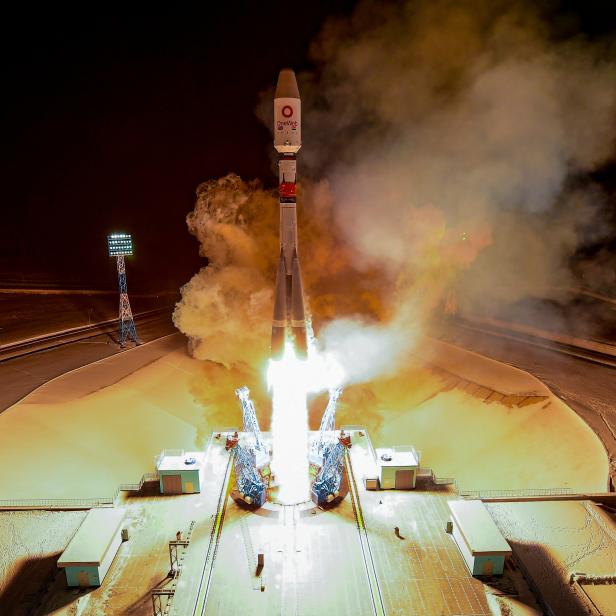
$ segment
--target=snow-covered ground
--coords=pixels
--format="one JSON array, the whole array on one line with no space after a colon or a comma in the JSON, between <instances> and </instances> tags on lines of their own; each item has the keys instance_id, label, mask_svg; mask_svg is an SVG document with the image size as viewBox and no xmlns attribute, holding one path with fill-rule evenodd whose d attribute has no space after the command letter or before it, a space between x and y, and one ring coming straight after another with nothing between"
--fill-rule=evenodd
<instances>
[{"instance_id":1,"label":"snow-covered ground","mask_svg":"<svg viewBox=\"0 0 616 616\"><path fill-rule=\"evenodd\" d=\"M0 346L76 327L84 326L110 319L117 318L119 301L118 292L86 290L81 290L0 289L0 300L2 307L0 314ZM170 306L176 299L176 295L168 292L156 294L135 293L130 295L131 306L134 313Z\"/></svg>"},{"instance_id":2,"label":"snow-covered ground","mask_svg":"<svg viewBox=\"0 0 616 616\"><path fill-rule=\"evenodd\" d=\"M462 328L447 328L441 334L449 341L505 363L514 365L535 375L572 408L576 411L600 438L609 455L612 465L611 473L612 483L616 485L616 381L614 368L585 361L575 357L527 345L518 341L491 336L487 334Z\"/></svg>"},{"instance_id":3,"label":"snow-covered ground","mask_svg":"<svg viewBox=\"0 0 616 616\"><path fill-rule=\"evenodd\" d=\"M85 517L86 511L37 511L17 512L5 511L0 513L0 600L0 614L31 614L36 600L36 594L46 582L51 582L57 571L56 564L57 559ZM28 595L33 595L26 601Z\"/></svg>"},{"instance_id":4,"label":"snow-covered ground","mask_svg":"<svg viewBox=\"0 0 616 616\"><path fill-rule=\"evenodd\" d=\"M5 469L0 486L0 499L33 498L72 498L105 497L113 495L119 484L138 482L143 473L154 471L154 456L164 448L178 448L193 449L203 410L192 398L190 381L199 373L200 365L182 350L173 352L142 368L111 386L78 398L72 398L76 387L83 389L93 377L89 369L75 371L54 381L54 392L47 390L47 397L55 395L57 402L37 403L36 396L15 405L0 415L0 457ZM115 361L113 357L98 363L100 369L106 371L108 362Z\"/></svg>"},{"instance_id":5,"label":"snow-covered ground","mask_svg":"<svg viewBox=\"0 0 616 616\"><path fill-rule=\"evenodd\" d=\"M597 586L583 584L581 588L569 584L572 573L583 573L587 576L613 576L616 572L616 528L613 518L598 506L588 501L563 501L559 502L512 502L487 504L490 513L539 588L544 598L555 614L575 615L588 614L585 593L590 596L597 591L606 606L616 606L616 585L612 584Z\"/></svg>"},{"instance_id":6,"label":"snow-covered ground","mask_svg":"<svg viewBox=\"0 0 616 616\"><path fill-rule=\"evenodd\" d=\"M182 349L170 353L109 386L85 395L89 384L96 390L96 379L91 369L79 370L56 380L43 396L32 396L0 414L0 463L5 470L0 485L0 499L65 498L107 497L113 494L120 483L136 483L143 474L154 470L154 457L164 448L191 449L202 446L213 428L240 424L241 414L232 387L244 384L232 382L220 366L213 379L206 364L193 359ZM551 396L528 406L510 408L497 402L487 403L474 393L454 388L431 370L411 365L393 377L346 389L340 407L338 424L366 424L376 446L411 444L423 452L422 463L433 468L439 477L455 477L463 489L571 488L582 491L605 491L608 465L605 452L595 435L564 403ZM487 386L516 388L522 382L527 393L528 376L515 370L507 381L502 365L469 353L463 363ZM261 419L269 414L257 398L257 406ZM106 370L111 358L99 363L100 370ZM319 415L311 418L318 425ZM431 361L439 361L434 352Z\"/></svg>"},{"instance_id":7,"label":"snow-covered ground","mask_svg":"<svg viewBox=\"0 0 616 616\"><path fill-rule=\"evenodd\" d=\"M251 374L231 375L225 368L191 359L184 348L175 349L146 365L137 357L146 350L140 347L121 356L124 363L135 357L134 370L115 370L115 356L55 380L0 415L0 465L4 469L0 483L0 499L107 497L113 494L120 483L134 482L154 468L154 456L164 448L192 449L203 445L212 428L239 424L242 416L232 389ZM567 487L588 491L604 491L608 461L600 442L581 419L536 380L526 374L454 347L428 341L420 354L430 365L410 364L394 376L347 388L340 404L338 424L366 424L375 446L411 444L423 452L422 464L433 467L437 475L455 477L463 488L513 489ZM35 512L12 514L0 513L0 541L9 545L0 577L18 579L19 566L32 554L55 554L66 545L83 514L58 513L34 522ZM494 392L541 401L521 406L485 401L486 392L492 400ZM263 429L268 428L263 392L254 391ZM30 525L37 527L31 538L23 539ZM317 426L321 409L310 418ZM15 532L15 520L20 520L22 531Z\"/></svg>"}]
</instances>

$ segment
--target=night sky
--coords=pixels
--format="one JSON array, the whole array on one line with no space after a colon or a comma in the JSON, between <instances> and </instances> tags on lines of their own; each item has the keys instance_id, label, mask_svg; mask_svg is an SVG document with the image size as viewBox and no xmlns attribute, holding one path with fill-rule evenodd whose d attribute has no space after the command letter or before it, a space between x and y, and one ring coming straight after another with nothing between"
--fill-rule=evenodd
<instances>
[{"instance_id":1,"label":"night sky","mask_svg":"<svg viewBox=\"0 0 616 616\"><path fill-rule=\"evenodd\" d=\"M195 188L202 181L234 171L249 179L260 177L268 186L275 183L270 166L270 134L253 113L259 92L275 81L280 67L307 68L307 48L328 15L351 8L352 2L315 2L296 4L291 13L286 3L231 3L217 12L206 6L200 13L171 11L134 15L108 12L91 16L92 7L84 8L82 14L23 15L4 22L2 27L5 122L3 133L3 225L0 249L0 275L32 272L99 286L114 285L113 268L106 256L105 234L116 229L133 233L136 253L130 264L129 282L134 287L147 279L147 284L178 287L204 262L198 258L197 242L186 231L185 216L194 206Z\"/></svg>"},{"instance_id":2,"label":"night sky","mask_svg":"<svg viewBox=\"0 0 616 616\"><path fill-rule=\"evenodd\" d=\"M275 82L279 68L309 69L308 47L329 15L351 13L354 1L305 2L232 2L213 10L207 2L198 14L178 9L161 12L151 6L146 14L130 15L100 5L84 6L81 13L56 9L42 14L32 6L27 14L5 16L0 27L3 63L2 214L2 241L0 245L0 284L16 276L36 277L83 286L108 287L115 285L113 265L106 256L105 235L115 229L133 233L137 255L130 262L129 285L133 288L178 288L202 265L195 240L187 232L184 218L194 205L195 187L202 181L234 171L246 179L259 178L267 185L275 185L270 164L271 136L253 113L259 92ZM590 37L613 27L607 2L567 3L567 7Z\"/></svg>"}]
</instances>

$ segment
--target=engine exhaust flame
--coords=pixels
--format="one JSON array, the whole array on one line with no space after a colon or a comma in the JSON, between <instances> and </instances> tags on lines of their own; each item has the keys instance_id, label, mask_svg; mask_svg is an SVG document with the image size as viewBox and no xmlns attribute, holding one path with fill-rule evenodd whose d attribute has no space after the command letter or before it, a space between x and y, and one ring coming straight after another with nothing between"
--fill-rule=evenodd
<instances>
[{"instance_id":1,"label":"engine exhaust flame","mask_svg":"<svg viewBox=\"0 0 616 616\"><path fill-rule=\"evenodd\" d=\"M283 357L278 361L270 360L267 373L268 385L272 392L272 455L271 468L278 486L278 501L283 504L295 504L309 500L309 464L308 459L309 443L307 397L309 393L339 386L344 378L344 373L341 367L332 357L319 353L315 347L311 345L308 350L308 359L302 361L296 355L292 344L286 342Z\"/></svg>"}]
</instances>

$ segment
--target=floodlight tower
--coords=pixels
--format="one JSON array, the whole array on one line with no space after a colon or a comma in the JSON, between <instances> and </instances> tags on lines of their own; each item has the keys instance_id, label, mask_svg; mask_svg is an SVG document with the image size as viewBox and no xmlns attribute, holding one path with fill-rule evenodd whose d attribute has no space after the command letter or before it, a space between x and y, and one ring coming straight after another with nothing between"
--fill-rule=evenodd
<instances>
[{"instance_id":1,"label":"floodlight tower","mask_svg":"<svg viewBox=\"0 0 616 616\"><path fill-rule=\"evenodd\" d=\"M124 348L126 339L131 339L137 344L139 344L134 320L131 309L127 291L127 287L125 263L125 256L130 256L133 254L132 243L132 238L130 234L122 233L114 233L108 236L108 252L110 257L116 257L117 265L120 297L119 312L119 342L120 348Z\"/></svg>"}]
</instances>

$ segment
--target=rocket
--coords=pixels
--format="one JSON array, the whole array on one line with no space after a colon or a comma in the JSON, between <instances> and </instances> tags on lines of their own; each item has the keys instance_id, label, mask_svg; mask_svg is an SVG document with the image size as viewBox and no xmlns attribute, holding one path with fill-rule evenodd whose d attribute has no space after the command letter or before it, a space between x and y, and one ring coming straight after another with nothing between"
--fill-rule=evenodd
<instances>
[{"instance_id":1,"label":"rocket","mask_svg":"<svg viewBox=\"0 0 616 616\"><path fill-rule=\"evenodd\" d=\"M303 358L307 357L307 344L305 310L298 249L296 203L296 155L301 146L301 102L294 72L290 69L282 69L279 74L274 101L274 146L279 155L280 253L276 281L274 310L272 328L271 353L272 359L278 359L283 355L286 341L292 342L297 357Z\"/></svg>"}]
</instances>

